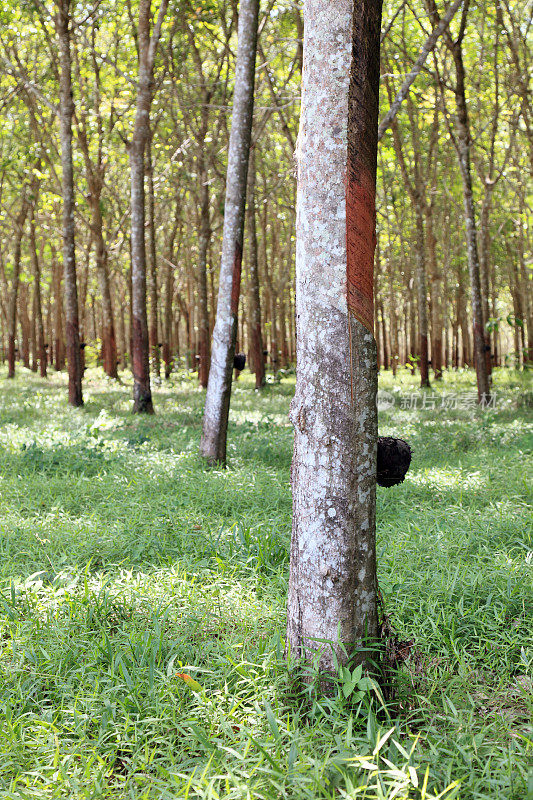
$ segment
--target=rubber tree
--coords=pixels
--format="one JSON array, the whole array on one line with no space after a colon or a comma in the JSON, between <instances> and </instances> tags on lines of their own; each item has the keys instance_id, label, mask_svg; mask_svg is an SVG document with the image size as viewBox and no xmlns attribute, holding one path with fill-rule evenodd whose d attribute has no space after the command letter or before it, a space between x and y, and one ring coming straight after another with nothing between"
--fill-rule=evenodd
<instances>
[{"instance_id":1,"label":"rubber tree","mask_svg":"<svg viewBox=\"0 0 533 800\"><path fill-rule=\"evenodd\" d=\"M76 273L75 224L74 216L75 206L72 143L72 121L74 110L72 80L70 36L70 0L57 0L57 9L55 17L56 33L59 45L60 81L60 101L59 105L63 204L62 218L63 260L65 299L66 342L69 382L69 403L76 407L83 405L82 388L82 367L80 347L78 299Z\"/></svg>"},{"instance_id":2,"label":"rubber tree","mask_svg":"<svg viewBox=\"0 0 533 800\"><path fill-rule=\"evenodd\" d=\"M88 191L88 201L91 217L90 224L95 253L96 272L101 299L102 325L101 330L103 367L106 374L111 378L118 379L116 330L112 298L108 248L104 234L104 219L102 197L108 165L105 156L105 135L102 111L102 90L101 69L96 48L97 20L93 19L90 34L91 47L87 52L92 68L90 72L92 82L90 85L85 73L80 67L79 53L74 52L77 56L75 60L76 74L81 97L77 114L77 135L84 161ZM79 307L84 308L83 301ZM91 137L94 143L92 147Z\"/></svg>"},{"instance_id":3,"label":"rubber tree","mask_svg":"<svg viewBox=\"0 0 533 800\"><path fill-rule=\"evenodd\" d=\"M30 254L34 284L34 311L35 325L36 349L40 372L40 376L43 378L47 377L47 355L45 346L43 317L42 310L41 279L41 272L36 241L36 232L35 211L37 199L35 197L30 220Z\"/></svg>"},{"instance_id":4,"label":"rubber tree","mask_svg":"<svg viewBox=\"0 0 533 800\"><path fill-rule=\"evenodd\" d=\"M375 537L375 509L377 433L377 357L373 326L373 287L380 46L381 0L304 0L304 59L301 120L299 133L296 250L297 382L290 415L296 433L292 469L293 516L288 603L287 650L289 658L308 662L317 657L324 685L347 655L364 663L366 641L378 638Z\"/></svg>"},{"instance_id":5,"label":"rubber tree","mask_svg":"<svg viewBox=\"0 0 533 800\"><path fill-rule=\"evenodd\" d=\"M256 169L255 158L255 146L251 146L247 190L247 209L248 271L249 297L248 295L249 321L251 337L251 352L255 377L256 389L262 388L265 383L265 366L264 361L259 276L258 253L256 222L255 184Z\"/></svg>"},{"instance_id":6,"label":"rubber tree","mask_svg":"<svg viewBox=\"0 0 533 800\"><path fill-rule=\"evenodd\" d=\"M462 182L468 265L470 284L473 327L474 356L477 380L478 403L487 403L490 399L490 382L485 349L485 325L481 287L477 229L471 170L471 149L472 141L465 85L465 71L463 57L463 42L465 35L470 0L465 0L458 37L454 39L448 30L445 34L445 42L455 65L455 86L453 87L456 109L454 124L455 132L450 132L457 154ZM427 0L428 10L434 17L439 18L434 0Z\"/></svg>"},{"instance_id":7,"label":"rubber tree","mask_svg":"<svg viewBox=\"0 0 533 800\"><path fill-rule=\"evenodd\" d=\"M128 147L130 167L131 245L132 315L132 352L134 383L134 413L153 413L149 366L149 340L146 295L146 284L145 197L144 183L145 175L145 154L150 135L150 113L153 89L153 69L163 21L168 7L168 0L161 0L156 21L152 33L151 28L152 17L150 0L140 0L137 31L139 72L134 128L133 135Z\"/></svg>"},{"instance_id":8,"label":"rubber tree","mask_svg":"<svg viewBox=\"0 0 533 800\"><path fill-rule=\"evenodd\" d=\"M227 428L229 412L236 340L240 291L247 181L253 114L259 4L259 0L241 0L239 11L238 42L233 108L228 160L222 250L217 311L214 331L208 385L206 395L200 453L210 463L226 463Z\"/></svg>"},{"instance_id":9,"label":"rubber tree","mask_svg":"<svg viewBox=\"0 0 533 800\"><path fill-rule=\"evenodd\" d=\"M20 211L15 220L15 242L13 258L13 272L11 284L11 292L8 299L7 306L8 357L8 378L15 378L16 340L18 295L20 280L22 245L25 224L28 213L29 205L27 197L27 187L24 187L23 191Z\"/></svg>"}]
</instances>

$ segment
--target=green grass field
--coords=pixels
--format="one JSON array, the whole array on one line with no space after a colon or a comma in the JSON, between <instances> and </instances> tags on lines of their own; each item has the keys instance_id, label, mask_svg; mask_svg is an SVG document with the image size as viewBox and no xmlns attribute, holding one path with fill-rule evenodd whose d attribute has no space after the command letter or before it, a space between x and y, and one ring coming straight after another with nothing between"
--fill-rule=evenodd
<instances>
[{"instance_id":1,"label":"green grass field","mask_svg":"<svg viewBox=\"0 0 533 800\"><path fill-rule=\"evenodd\" d=\"M291 376L257 394L245 373L236 386L232 402L227 471L208 471L197 457L204 394L186 374L155 390L156 417L131 416L131 385L108 382L97 370L86 373L84 410L67 408L64 376L53 375L47 383L22 370L11 383L0 370L0 798L123 798L154 800L185 798L316 798L518 800L533 798L532 684L533 628L531 478L532 422L528 376L505 370L496 374L497 407L482 411L468 403L474 395L472 372L449 375L438 391L421 396L411 375L381 376L391 407L381 413L380 433L401 435L412 443L415 458L405 485L378 491L379 580L390 624L411 653L397 674L397 697L385 707L370 686L359 703L346 696L341 678L336 699L298 695L283 660L291 507L289 479L292 433L286 414L295 383ZM201 685L191 688L178 674L189 674Z\"/></svg>"}]
</instances>

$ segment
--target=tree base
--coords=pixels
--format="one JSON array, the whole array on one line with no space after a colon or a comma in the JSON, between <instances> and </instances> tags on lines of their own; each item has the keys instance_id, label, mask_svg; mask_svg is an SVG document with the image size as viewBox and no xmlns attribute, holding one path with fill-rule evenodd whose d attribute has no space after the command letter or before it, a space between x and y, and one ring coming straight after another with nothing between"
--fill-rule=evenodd
<instances>
[{"instance_id":1,"label":"tree base","mask_svg":"<svg viewBox=\"0 0 533 800\"><path fill-rule=\"evenodd\" d=\"M154 414L154 411L152 399L151 392L136 394L134 400L133 413Z\"/></svg>"}]
</instances>

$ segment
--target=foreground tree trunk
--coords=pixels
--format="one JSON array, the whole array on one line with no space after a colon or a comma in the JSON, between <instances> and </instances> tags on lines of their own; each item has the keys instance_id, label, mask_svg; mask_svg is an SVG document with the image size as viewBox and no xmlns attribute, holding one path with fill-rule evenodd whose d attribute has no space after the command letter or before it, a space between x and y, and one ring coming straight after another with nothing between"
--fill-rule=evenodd
<instances>
[{"instance_id":1,"label":"foreground tree trunk","mask_svg":"<svg viewBox=\"0 0 533 800\"><path fill-rule=\"evenodd\" d=\"M290 412L296 435L292 470L293 524L288 605L287 649L292 658L310 660L318 650L321 675L335 674L336 657L341 663L355 654L360 662L366 661L360 645L378 635L375 539L375 503L377 435L377 358L373 327L373 270L375 239L375 208L381 0L304 0L305 33L302 111L299 145L297 224L297 388Z\"/></svg>"},{"instance_id":2,"label":"foreground tree trunk","mask_svg":"<svg viewBox=\"0 0 533 800\"><path fill-rule=\"evenodd\" d=\"M72 145L72 119L74 111L72 93L70 38L70 0L59 0L56 18L56 29L59 42L60 60L60 125L63 209L62 221L63 245L63 261L65 293L66 341L69 379L69 403L76 407L83 405L82 388L82 368L80 347L75 249L75 229L74 214L75 208Z\"/></svg>"},{"instance_id":3,"label":"foreground tree trunk","mask_svg":"<svg viewBox=\"0 0 533 800\"><path fill-rule=\"evenodd\" d=\"M250 150L253 113L259 0L241 0L239 11L238 44L232 123L229 148L221 266L220 273L218 302L206 399L200 453L211 463L225 463L226 453L227 427L231 393L237 328L240 291L247 178Z\"/></svg>"},{"instance_id":4,"label":"foreground tree trunk","mask_svg":"<svg viewBox=\"0 0 533 800\"><path fill-rule=\"evenodd\" d=\"M150 37L151 13L151 0L141 0L139 7L138 39L139 47L139 77L135 119L133 136L129 146L129 156L131 176L131 243L132 315L132 352L134 383L134 413L153 413L149 366L149 342L146 295L145 193L144 189L145 167L145 152L150 133L150 111L152 99L153 68L163 20L168 6L168 0L161 0L158 16L152 35Z\"/></svg>"}]
</instances>

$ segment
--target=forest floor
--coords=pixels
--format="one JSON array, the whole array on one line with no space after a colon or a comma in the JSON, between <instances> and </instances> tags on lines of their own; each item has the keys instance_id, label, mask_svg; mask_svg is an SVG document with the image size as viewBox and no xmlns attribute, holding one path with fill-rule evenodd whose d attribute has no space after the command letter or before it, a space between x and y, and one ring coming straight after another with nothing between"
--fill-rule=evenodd
<instances>
[{"instance_id":1,"label":"forest floor","mask_svg":"<svg viewBox=\"0 0 533 800\"><path fill-rule=\"evenodd\" d=\"M131 384L106 381L98 370L86 373L84 409L67 408L64 376L53 374L47 383L22 369L12 383L0 374L0 798L175 800L179 798L315 798L521 800L533 797L532 663L533 659L533 554L530 482L533 425L529 376L506 370L495 374L496 407L481 411L474 406L474 378L471 372L450 373L435 392L420 393L408 372L382 376L380 433L404 436L412 445L415 459L404 485L378 492L378 548L379 580L390 625L401 640L396 698L385 707L370 684L357 704L344 675L336 698L299 697L283 660L291 505L289 480L292 434L287 415L295 378L288 376L257 395L246 372L235 387L232 403L227 470L206 470L197 455L204 395L185 374L154 390L155 417L131 416ZM198 681L190 687L181 674Z\"/></svg>"}]
</instances>

